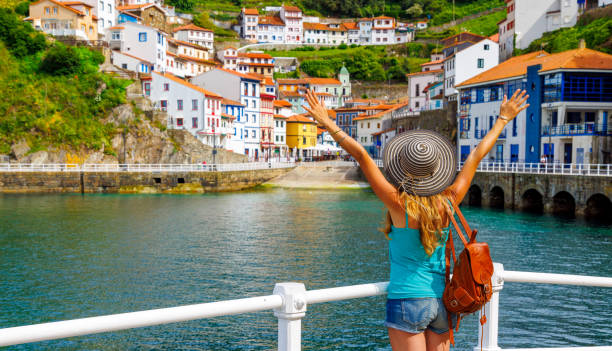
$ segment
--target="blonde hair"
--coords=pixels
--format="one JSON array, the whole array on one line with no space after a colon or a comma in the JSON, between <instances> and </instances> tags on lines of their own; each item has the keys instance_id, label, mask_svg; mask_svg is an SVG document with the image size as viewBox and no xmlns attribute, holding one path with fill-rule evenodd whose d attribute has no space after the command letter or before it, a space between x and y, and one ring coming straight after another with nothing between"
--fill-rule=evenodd
<instances>
[{"instance_id":1,"label":"blonde hair","mask_svg":"<svg viewBox=\"0 0 612 351\"><path fill-rule=\"evenodd\" d=\"M447 217L443 217L443 213L450 213L451 210L448 201L453 201L454 196L450 190L446 190L441 193L426 197L408 194L404 192L400 192L399 199L403 205L408 216L418 221L420 226L419 230L420 234L420 240L424 248L427 255L431 256L436 248L441 245L443 239L441 231L444 225L443 220ZM387 210L382 228L378 229L390 240L388 235L391 231L392 222L390 212ZM439 204L442 204L444 211L439 210ZM408 227L408 221L405 226Z\"/></svg>"}]
</instances>

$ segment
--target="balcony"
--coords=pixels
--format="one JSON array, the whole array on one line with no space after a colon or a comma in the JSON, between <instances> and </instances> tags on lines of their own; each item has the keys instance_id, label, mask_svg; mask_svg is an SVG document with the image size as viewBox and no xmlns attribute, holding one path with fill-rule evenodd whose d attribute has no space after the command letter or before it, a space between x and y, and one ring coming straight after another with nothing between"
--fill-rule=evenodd
<instances>
[{"instance_id":1,"label":"balcony","mask_svg":"<svg viewBox=\"0 0 612 351\"><path fill-rule=\"evenodd\" d=\"M58 37L74 37L83 39L88 40L88 38L86 34L81 30L73 29L49 28L45 28L44 31L45 33Z\"/></svg>"},{"instance_id":2,"label":"balcony","mask_svg":"<svg viewBox=\"0 0 612 351\"><path fill-rule=\"evenodd\" d=\"M586 123L581 124L567 124L553 127L549 126L544 126L541 135L544 136L569 136L590 135L607 136L612 135L612 128L604 124Z\"/></svg>"}]
</instances>

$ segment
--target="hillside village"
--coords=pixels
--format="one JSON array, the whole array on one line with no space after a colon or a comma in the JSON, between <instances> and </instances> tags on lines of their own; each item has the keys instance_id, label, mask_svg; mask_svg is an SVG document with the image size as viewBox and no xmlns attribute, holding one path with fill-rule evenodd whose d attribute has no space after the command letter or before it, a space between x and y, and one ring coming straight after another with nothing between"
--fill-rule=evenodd
<instances>
[{"instance_id":1,"label":"hillside village","mask_svg":"<svg viewBox=\"0 0 612 351\"><path fill-rule=\"evenodd\" d=\"M440 40L442 48L421 65L421 70L406 75L406 96L392 101L363 98L352 94L351 72L343 65L334 78L307 77L274 79L275 73L297 71L297 63L279 65L279 60L261 51L249 51L234 46L216 47L213 31L197 26L161 0L145 3L139 0L62 1L58 0L40 0L30 4L27 20L35 28L67 43L92 46L106 53L108 63L104 69L110 73L135 79L143 97L149 99L154 110L167 113L166 128L188 131L205 145L244 155L252 161L310 160L340 156L342 152L326 130L316 124L304 109L306 89L312 90L341 128L364 146L377 159L385 145L395 134L414 127L409 121L431 111L450 110L456 113L458 129L455 136L460 157L463 161L492 126L504 96L520 88L529 90L531 104L503 133L488 160L494 162L527 162L612 163L612 130L609 116L612 109L612 55L586 48L583 42L577 49L551 54L544 51L512 56L516 49L523 49L547 32L574 26L582 13L609 5L612 1L576 1L544 0L535 5L524 0L506 0L506 18L498 23L499 33L489 37L465 32ZM299 7L287 5L265 9L265 16L256 8L242 8L236 30L247 43L306 45L403 45L414 40L415 31L426 28L427 22L406 23L384 16L337 22L304 15Z\"/></svg>"}]
</instances>

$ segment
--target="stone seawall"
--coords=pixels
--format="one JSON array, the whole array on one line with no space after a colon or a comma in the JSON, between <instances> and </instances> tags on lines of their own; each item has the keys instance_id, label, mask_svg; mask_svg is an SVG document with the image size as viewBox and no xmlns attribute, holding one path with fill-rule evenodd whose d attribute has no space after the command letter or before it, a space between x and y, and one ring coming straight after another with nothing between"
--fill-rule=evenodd
<instances>
[{"instance_id":1,"label":"stone seawall","mask_svg":"<svg viewBox=\"0 0 612 351\"><path fill-rule=\"evenodd\" d=\"M0 172L0 193L195 193L236 191L254 187L288 172L293 168L284 168L282 169L270 169L243 171L221 172L154 172L150 173L138 172Z\"/></svg>"}]
</instances>

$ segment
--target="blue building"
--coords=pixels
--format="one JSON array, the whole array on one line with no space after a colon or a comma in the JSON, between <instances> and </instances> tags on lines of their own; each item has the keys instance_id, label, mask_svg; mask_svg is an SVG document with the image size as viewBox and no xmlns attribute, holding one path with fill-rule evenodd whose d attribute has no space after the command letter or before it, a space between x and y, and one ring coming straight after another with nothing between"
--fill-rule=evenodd
<instances>
[{"instance_id":1,"label":"blue building","mask_svg":"<svg viewBox=\"0 0 612 351\"><path fill-rule=\"evenodd\" d=\"M612 112L612 55L583 48L552 54L541 51L514 57L464 82L457 87L460 92L458 124L458 151L462 162L492 127L498 117L500 107L504 94L511 96L516 89L526 89L530 97L527 102L531 105L508 124L485 161L539 163L543 157L549 162L586 164L601 163L612 163L612 127L609 116Z\"/></svg>"}]
</instances>

